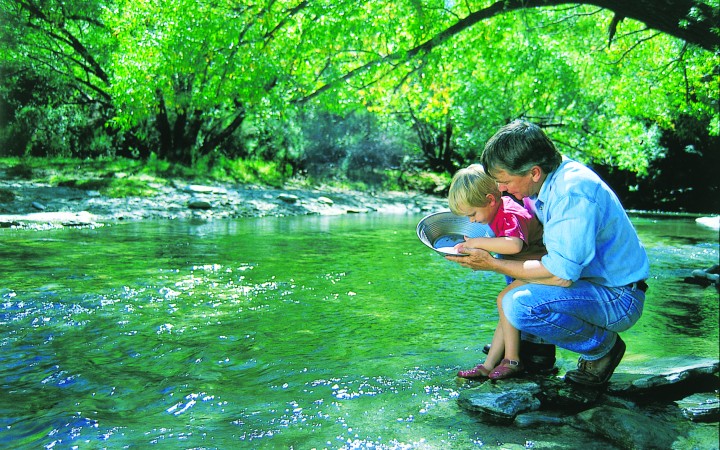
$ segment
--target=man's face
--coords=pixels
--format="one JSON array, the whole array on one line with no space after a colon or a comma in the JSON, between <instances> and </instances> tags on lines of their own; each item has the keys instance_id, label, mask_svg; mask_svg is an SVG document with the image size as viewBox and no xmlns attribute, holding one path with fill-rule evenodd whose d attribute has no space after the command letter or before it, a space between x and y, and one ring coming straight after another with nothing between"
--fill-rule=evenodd
<instances>
[{"instance_id":1,"label":"man's face","mask_svg":"<svg viewBox=\"0 0 720 450\"><path fill-rule=\"evenodd\" d=\"M493 176L496 181L500 191L509 193L519 200L525 197L529 197L535 195L539 192L543 180L542 171L539 167L535 166L526 175L512 175L504 170L498 170L493 172Z\"/></svg>"}]
</instances>

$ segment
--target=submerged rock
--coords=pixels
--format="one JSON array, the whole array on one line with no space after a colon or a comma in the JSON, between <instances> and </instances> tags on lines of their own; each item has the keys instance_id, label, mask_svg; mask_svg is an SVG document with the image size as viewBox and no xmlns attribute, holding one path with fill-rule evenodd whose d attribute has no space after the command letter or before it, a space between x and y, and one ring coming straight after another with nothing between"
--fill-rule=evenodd
<instances>
[{"instance_id":1,"label":"submerged rock","mask_svg":"<svg viewBox=\"0 0 720 450\"><path fill-rule=\"evenodd\" d=\"M684 282L686 283L699 285L705 287L709 286L713 284L720 289L720 265L714 265L707 269L696 269L691 272L691 276L684 278Z\"/></svg>"},{"instance_id":2,"label":"submerged rock","mask_svg":"<svg viewBox=\"0 0 720 450\"><path fill-rule=\"evenodd\" d=\"M11 190L2 188L0 188L0 203L7 203L15 201L16 197L17 197L15 193Z\"/></svg>"}]
</instances>

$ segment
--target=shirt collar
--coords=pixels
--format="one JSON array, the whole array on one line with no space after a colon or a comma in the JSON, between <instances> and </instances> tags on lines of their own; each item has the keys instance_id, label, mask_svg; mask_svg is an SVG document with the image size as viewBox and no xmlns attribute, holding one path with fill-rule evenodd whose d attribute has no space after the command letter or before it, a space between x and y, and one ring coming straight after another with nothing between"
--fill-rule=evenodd
<instances>
[{"instance_id":1,"label":"shirt collar","mask_svg":"<svg viewBox=\"0 0 720 450\"><path fill-rule=\"evenodd\" d=\"M542 185L540 190L538 194L533 198L542 203L544 203L550 195L551 190L554 183L554 179L562 167L569 162L573 161L572 160L562 155L562 160L560 165L555 170L548 174Z\"/></svg>"}]
</instances>

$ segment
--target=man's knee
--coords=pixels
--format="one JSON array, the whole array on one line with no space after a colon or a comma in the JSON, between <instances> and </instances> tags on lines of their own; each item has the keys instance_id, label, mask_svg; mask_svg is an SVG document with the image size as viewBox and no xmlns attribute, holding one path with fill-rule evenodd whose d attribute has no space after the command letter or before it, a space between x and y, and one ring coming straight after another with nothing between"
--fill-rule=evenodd
<instances>
[{"instance_id":1,"label":"man's knee","mask_svg":"<svg viewBox=\"0 0 720 450\"><path fill-rule=\"evenodd\" d=\"M501 307L504 314L509 323L514 327L521 330L523 329L523 324L528 317L530 317L529 311L530 309L524 304L522 295L518 295L517 290L512 290L500 298L498 297L499 307Z\"/></svg>"}]
</instances>

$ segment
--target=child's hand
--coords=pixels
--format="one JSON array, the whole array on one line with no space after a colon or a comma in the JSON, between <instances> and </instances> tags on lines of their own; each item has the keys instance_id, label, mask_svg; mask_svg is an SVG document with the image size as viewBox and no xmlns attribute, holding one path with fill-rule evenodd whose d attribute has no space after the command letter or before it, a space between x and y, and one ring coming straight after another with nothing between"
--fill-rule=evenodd
<instances>
[{"instance_id":1,"label":"child's hand","mask_svg":"<svg viewBox=\"0 0 720 450\"><path fill-rule=\"evenodd\" d=\"M464 242L461 242L455 245L454 248L458 253L465 254L465 248L473 248L472 242L476 239L472 238L467 237L469 236L464 236Z\"/></svg>"},{"instance_id":2,"label":"child's hand","mask_svg":"<svg viewBox=\"0 0 720 450\"><path fill-rule=\"evenodd\" d=\"M476 238L471 238L467 236L464 236L465 242L462 243L457 245L462 245L467 247L470 248L474 248L476 247L478 243L478 239Z\"/></svg>"}]
</instances>

